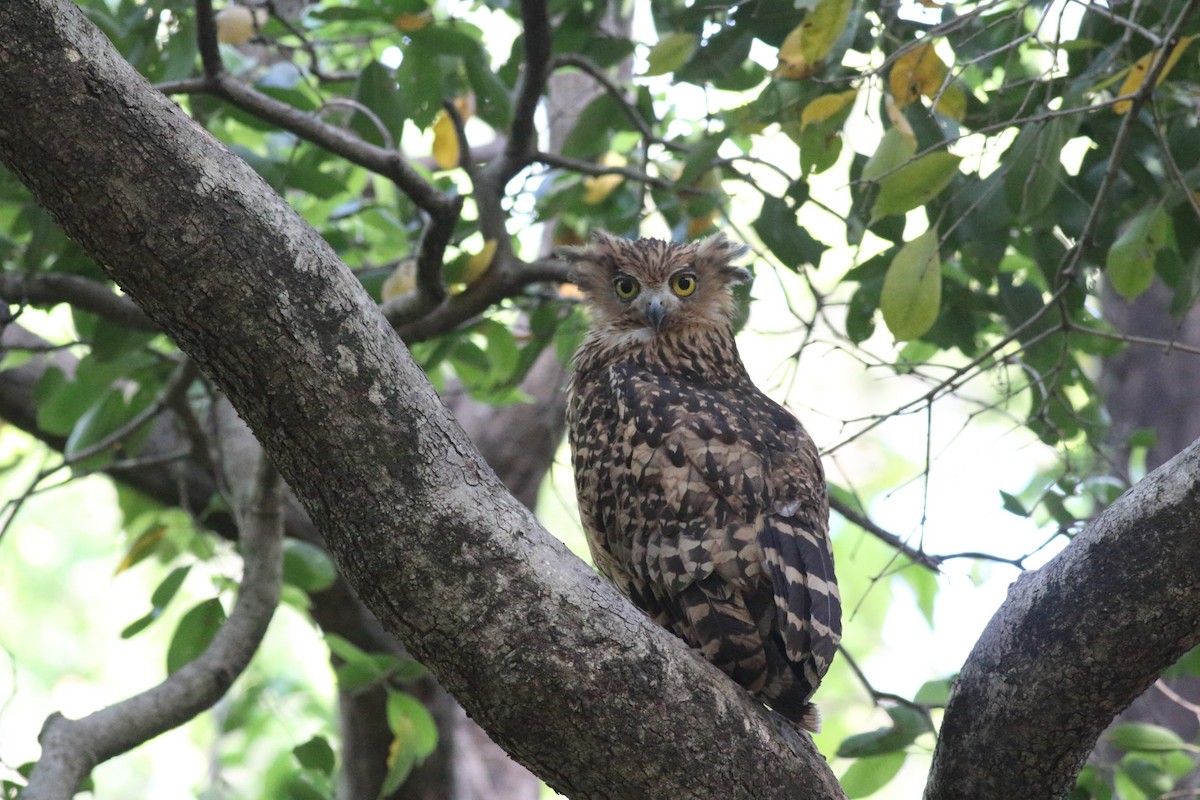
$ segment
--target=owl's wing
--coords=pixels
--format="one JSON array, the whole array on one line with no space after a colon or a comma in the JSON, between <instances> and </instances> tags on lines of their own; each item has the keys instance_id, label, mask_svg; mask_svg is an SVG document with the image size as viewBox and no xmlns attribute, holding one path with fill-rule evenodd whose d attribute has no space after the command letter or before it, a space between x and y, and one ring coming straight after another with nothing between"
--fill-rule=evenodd
<instances>
[{"instance_id":1,"label":"owl's wing","mask_svg":"<svg viewBox=\"0 0 1200 800\"><path fill-rule=\"evenodd\" d=\"M840 598L834 576L828 537L821 528L795 515L770 514L764 518L759 538L763 553L765 570L772 583L781 633L787 657L796 664L803 664L810 659L817 679L824 675L833 659L841 633L841 611Z\"/></svg>"},{"instance_id":2,"label":"owl's wing","mask_svg":"<svg viewBox=\"0 0 1200 800\"><path fill-rule=\"evenodd\" d=\"M691 587L729 586L749 598L774 597L779 634L789 661L814 672L809 681L813 688L830 664L840 635L840 607L827 531L828 508L823 471L814 445L793 416L750 386L737 395L660 378L653 384L632 379L621 403L621 416L630 427L629 482L626 493L640 519L640 534L629 539L628 561L643 580L684 601L688 627L696 628L704 608L685 601L701 599ZM734 640L752 638L749 630L738 631L730 615L747 624L759 625L759 638L769 635L761 626L764 613L752 599L733 609L708 587L704 599Z\"/></svg>"}]
</instances>

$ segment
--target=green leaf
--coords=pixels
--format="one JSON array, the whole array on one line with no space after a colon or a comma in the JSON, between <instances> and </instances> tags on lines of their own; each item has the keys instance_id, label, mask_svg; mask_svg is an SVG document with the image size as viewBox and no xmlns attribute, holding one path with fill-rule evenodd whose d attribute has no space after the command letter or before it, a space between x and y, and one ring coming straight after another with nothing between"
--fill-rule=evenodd
<instances>
[{"instance_id":1,"label":"green leaf","mask_svg":"<svg viewBox=\"0 0 1200 800\"><path fill-rule=\"evenodd\" d=\"M764 200L759 216L753 224L754 229L764 244L785 268L795 270L806 263L817 267L825 248L797 221L797 215L785 201L779 198L767 196Z\"/></svg>"},{"instance_id":2,"label":"green leaf","mask_svg":"<svg viewBox=\"0 0 1200 800\"><path fill-rule=\"evenodd\" d=\"M1156 800L1175 788L1175 781L1159 765L1142 759L1135 759L1123 762L1116 768L1115 781L1121 798L1131 798L1135 796L1120 778L1126 777L1141 794L1149 800L1152 798Z\"/></svg>"},{"instance_id":3,"label":"green leaf","mask_svg":"<svg viewBox=\"0 0 1200 800\"><path fill-rule=\"evenodd\" d=\"M509 90L490 67L484 54L480 53L464 58L463 64L472 88L476 96L476 114L494 128L501 130L506 129L512 122L512 106Z\"/></svg>"},{"instance_id":4,"label":"green leaf","mask_svg":"<svg viewBox=\"0 0 1200 800\"><path fill-rule=\"evenodd\" d=\"M1068 800L1111 800L1113 793L1111 784L1094 765L1085 765L1078 776L1075 787L1068 796Z\"/></svg>"},{"instance_id":5,"label":"green leaf","mask_svg":"<svg viewBox=\"0 0 1200 800\"><path fill-rule=\"evenodd\" d=\"M320 772L327 775L332 774L335 767L335 756L332 748L326 738L322 736L314 736L313 738L293 749L293 754L302 767Z\"/></svg>"},{"instance_id":6,"label":"green leaf","mask_svg":"<svg viewBox=\"0 0 1200 800\"><path fill-rule=\"evenodd\" d=\"M415 756L411 750L403 748L399 739L394 739L391 748L387 762L388 771L380 790L379 797L385 797L393 795L406 780L416 761Z\"/></svg>"},{"instance_id":7,"label":"green leaf","mask_svg":"<svg viewBox=\"0 0 1200 800\"><path fill-rule=\"evenodd\" d=\"M147 628L151 624L162 614L156 608L152 610L128 625L120 631L120 638L125 639L131 638Z\"/></svg>"},{"instance_id":8,"label":"green leaf","mask_svg":"<svg viewBox=\"0 0 1200 800\"><path fill-rule=\"evenodd\" d=\"M745 83L746 65L754 39L753 34L736 26L726 26L705 40L702 46L697 48L689 61L675 71L675 82L689 82L700 86L710 82L718 85L730 80L737 84Z\"/></svg>"},{"instance_id":9,"label":"green leaf","mask_svg":"<svg viewBox=\"0 0 1200 800\"><path fill-rule=\"evenodd\" d=\"M941 150L926 155L901 167L880 180L879 191L871 210L871 222L896 214L901 214L925 204L938 195L957 175L960 157Z\"/></svg>"},{"instance_id":10,"label":"green leaf","mask_svg":"<svg viewBox=\"0 0 1200 800\"><path fill-rule=\"evenodd\" d=\"M391 70L378 62L372 61L360 72L353 91L353 98L374 113L383 127L390 135L394 144L398 140L405 120L409 115L405 99L399 92L396 80ZM383 134L373 120L361 113L356 113L351 117L350 125L364 140L377 145L384 145Z\"/></svg>"},{"instance_id":11,"label":"green leaf","mask_svg":"<svg viewBox=\"0 0 1200 800\"><path fill-rule=\"evenodd\" d=\"M403 97L408 115L417 127L426 128L431 124L435 115L440 111L443 97L449 95L444 84L438 50L426 42L434 40L424 36L420 41L415 38L405 50L404 57L396 71L395 76L399 95ZM398 142L400 132L397 128L392 134Z\"/></svg>"},{"instance_id":12,"label":"green leaf","mask_svg":"<svg viewBox=\"0 0 1200 800\"><path fill-rule=\"evenodd\" d=\"M840 781L848 799L853 800L870 796L888 784L901 769L906 758L906 754L902 752L896 752L856 760L841 777Z\"/></svg>"},{"instance_id":13,"label":"green leaf","mask_svg":"<svg viewBox=\"0 0 1200 800\"><path fill-rule=\"evenodd\" d=\"M285 793L285 800L330 800L332 793L327 789L323 790L314 785L309 775L302 773L295 773L287 777L284 789Z\"/></svg>"},{"instance_id":14,"label":"green leaf","mask_svg":"<svg viewBox=\"0 0 1200 800\"><path fill-rule=\"evenodd\" d=\"M800 137L800 158L802 175L808 176L821 173L833 166L841 153L843 144L840 130L842 122L830 121L811 124L803 128Z\"/></svg>"},{"instance_id":15,"label":"green leaf","mask_svg":"<svg viewBox=\"0 0 1200 800\"><path fill-rule=\"evenodd\" d=\"M283 553L283 578L285 582L311 593L319 592L329 588L336 580L336 569L329 557L322 549L310 543L288 537L284 542Z\"/></svg>"},{"instance_id":16,"label":"green leaf","mask_svg":"<svg viewBox=\"0 0 1200 800\"><path fill-rule=\"evenodd\" d=\"M918 608L932 630L934 622L933 618L935 601L939 586L936 575L931 571L923 568L911 567L899 573L904 582L908 584L916 598Z\"/></svg>"},{"instance_id":17,"label":"green leaf","mask_svg":"<svg viewBox=\"0 0 1200 800\"><path fill-rule=\"evenodd\" d=\"M1002 490L999 492L1002 499L1002 505L1003 509L1014 515L1022 517L1029 517L1029 512L1019 498Z\"/></svg>"},{"instance_id":18,"label":"green leaf","mask_svg":"<svg viewBox=\"0 0 1200 800\"><path fill-rule=\"evenodd\" d=\"M1148 289L1153 281L1155 270L1155 254L1165 243L1169 235L1170 220L1160 205L1143 210L1125 224L1108 252L1105 267L1106 273L1114 289L1127 300L1131 301Z\"/></svg>"},{"instance_id":19,"label":"green leaf","mask_svg":"<svg viewBox=\"0 0 1200 800\"><path fill-rule=\"evenodd\" d=\"M721 146L726 141L727 133L723 130L704 139L693 148L684 165L676 182L681 186L685 186L697 180L711 168Z\"/></svg>"},{"instance_id":20,"label":"green leaf","mask_svg":"<svg viewBox=\"0 0 1200 800\"><path fill-rule=\"evenodd\" d=\"M410 746L418 759L423 759L432 753L437 746L438 734L436 723L426 707L413 695L399 691L389 693L387 704L387 715L389 726L396 736Z\"/></svg>"},{"instance_id":21,"label":"green leaf","mask_svg":"<svg viewBox=\"0 0 1200 800\"><path fill-rule=\"evenodd\" d=\"M347 640L334 634L326 634L325 641L331 652L339 662L335 669L339 687L342 691L353 691L368 685L379 683L387 679L396 683L407 683L424 675L426 671L422 665L411 659L402 659L387 653L367 653Z\"/></svg>"},{"instance_id":22,"label":"green leaf","mask_svg":"<svg viewBox=\"0 0 1200 800\"><path fill-rule=\"evenodd\" d=\"M218 598L211 598L196 605L183 616L171 639L167 654L167 672L172 673L199 657L207 648L226 619L224 609Z\"/></svg>"},{"instance_id":23,"label":"green leaf","mask_svg":"<svg viewBox=\"0 0 1200 800\"><path fill-rule=\"evenodd\" d=\"M931 707L943 707L947 704L950 692L956 676L952 676L947 678L935 679L925 682L917 691L912 700L916 703Z\"/></svg>"},{"instance_id":24,"label":"green leaf","mask_svg":"<svg viewBox=\"0 0 1200 800\"><path fill-rule=\"evenodd\" d=\"M1188 750L1200 753L1200 747L1187 743L1176 733L1164 727L1147 723L1124 723L1116 726L1108 733L1108 740L1113 747L1126 751L1164 752L1178 750Z\"/></svg>"},{"instance_id":25,"label":"green leaf","mask_svg":"<svg viewBox=\"0 0 1200 800\"><path fill-rule=\"evenodd\" d=\"M1078 115L1057 116L1043 125L1029 124L1022 129L1005 155L1005 188L1008 205L1020 222L1027 223L1038 220L1054 198L1063 176L1061 157L1063 148L1074 135L1078 127Z\"/></svg>"},{"instance_id":26,"label":"green leaf","mask_svg":"<svg viewBox=\"0 0 1200 800\"><path fill-rule=\"evenodd\" d=\"M647 58L648 64L647 70L643 74L647 77L666 74L673 72L684 64L692 57L699 43L699 37L695 34L683 32L673 32L662 38L651 50Z\"/></svg>"},{"instance_id":27,"label":"green leaf","mask_svg":"<svg viewBox=\"0 0 1200 800\"><path fill-rule=\"evenodd\" d=\"M897 169L915 155L916 147L915 138L902 133L899 128L891 127L885 133L875 151L868 159L862 170L861 178L866 181L876 181Z\"/></svg>"},{"instance_id":28,"label":"green leaf","mask_svg":"<svg viewBox=\"0 0 1200 800\"><path fill-rule=\"evenodd\" d=\"M938 252L938 235L936 227L931 227L915 239L904 244L893 259L884 280L880 304L885 323L897 341L903 341L919 337L931 328L939 313L941 300L941 267Z\"/></svg>"},{"instance_id":29,"label":"green leaf","mask_svg":"<svg viewBox=\"0 0 1200 800\"><path fill-rule=\"evenodd\" d=\"M839 746L837 753L838 757L856 758L871 757L902 750L911 744L918 736L931 730L929 719L921 711L902 705L886 709L892 721L892 725L848 737Z\"/></svg>"},{"instance_id":30,"label":"green leaf","mask_svg":"<svg viewBox=\"0 0 1200 800\"><path fill-rule=\"evenodd\" d=\"M43 374L39 380L34 392L34 400L37 410L37 425L39 429L48 433L59 435L69 434L80 414L88 407L86 403L87 398L78 390L78 384L68 380L62 369L51 366Z\"/></svg>"},{"instance_id":31,"label":"green leaf","mask_svg":"<svg viewBox=\"0 0 1200 800\"><path fill-rule=\"evenodd\" d=\"M131 416L125 402L123 393L115 389L110 389L103 394L79 417L68 438L64 450L64 456L69 460L73 459L82 451L105 440L108 436L120 428ZM105 455L98 455L96 459L111 458L111 453Z\"/></svg>"},{"instance_id":32,"label":"green leaf","mask_svg":"<svg viewBox=\"0 0 1200 800\"><path fill-rule=\"evenodd\" d=\"M105 319L97 319L89 337L92 348L92 355L99 361L110 361L130 351L139 349L146 346L157 334L150 332L136 331Z\"/></svg>"},{"instance_id":33,"label":"green leaf","mask_svg":"<svg viewBox=\"0 0 1200 800\"><path fill-rule=\"evenodd\" d=\"M151 595L151 603L154 608L161 610L166 608L179 591L191 568L191 564L173 569L163 580Z\"/></svg>"}]
</instances>

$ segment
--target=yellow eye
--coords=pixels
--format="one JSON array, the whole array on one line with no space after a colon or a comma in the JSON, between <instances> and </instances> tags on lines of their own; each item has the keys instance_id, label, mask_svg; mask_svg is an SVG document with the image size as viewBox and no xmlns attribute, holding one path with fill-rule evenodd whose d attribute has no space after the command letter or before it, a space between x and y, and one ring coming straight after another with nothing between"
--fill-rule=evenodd
<instances>
[{"instance_id":1,"label":"yellow eye","mask_svg":"<svg viewBox=\"0 0 1200 800\"><path fill-rule=\"evenodd\" d=\"M673 276L671 280L671 288L679 297L687 297L694 293L698 284L696 276L688 272L683 272Z\"/></svg>"},{"instance_id":2,"label":"yellow eye","mask_svg":"<svg viewBox=\"0 0 1200 800\"><path fill-rule=\"evenodd\" d=\"M625 300L631 300L637 296L640 290L640 286L636 279L627 275L620 275L615 278L613 283L615 292L620 299Z\"/></svg>"}]
</instances>

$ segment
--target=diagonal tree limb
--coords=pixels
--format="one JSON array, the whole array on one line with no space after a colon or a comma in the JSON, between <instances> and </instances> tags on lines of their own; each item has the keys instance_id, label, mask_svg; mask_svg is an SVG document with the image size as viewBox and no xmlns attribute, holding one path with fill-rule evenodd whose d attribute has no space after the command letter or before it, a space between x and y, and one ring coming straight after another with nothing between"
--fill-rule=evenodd
<instances>
[{"instance_id":1,"label":"diagonal tree limb","mask_svg":"<svg viewBox=\"0 0 1200 800\"><path fill-rule=\"evenodd\" d=\"M1 5L0 155L49 210L231 398L322 532L341 570L387 628L395 632L509 751L572 797L704 795L717 785L730 798L840 797L836 781L808 738L787 738L747 694L643 615L545 533L486 468L365 292L323 241L255 174L151 88L70 3L54 0L12 0ZM50 120L58 135L44 135Z\"/></svg>"},{"instance_id":2,"label":"diagonal tree limb","mask_svg":"<svg viewBox=\"0 0 1200 800\"><path fill-rule=\"evenodd\" d=\"M282 542L281 485L277 472L263 459L256 479L253 501L241 516L240 540L245 570L234 608L205 652L151 689L74 721L56 713L48 718L39 737L43 749L22 795L27 800L69 800L96 765L131 749L145 741L178 726L219 701L257 650L279 599L282 574Z\"/></svg>"},{"instance_id":3,"label":"diagonal tree limb","mask_svg":"<svg viewBox=\"0 0 1200 800\"><path fill-rule=\"evenodd\" d=\"M926 796L928 800L1052 798L1065 796L1100 734L1114 716L1153 683L1167 667L1200 641L1200 445L1198 441L1123 495L1043 568L1021 575L972 652L955 683L940 732Z\"/></svg>"}]
</instances>

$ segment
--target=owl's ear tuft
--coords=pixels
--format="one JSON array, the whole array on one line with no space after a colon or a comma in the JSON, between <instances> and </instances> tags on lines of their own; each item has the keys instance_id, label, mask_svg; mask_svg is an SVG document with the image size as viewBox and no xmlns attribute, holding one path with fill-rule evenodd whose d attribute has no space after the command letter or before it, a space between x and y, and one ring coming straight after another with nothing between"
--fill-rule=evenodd
<instances>
[{"instance_id":1,"label":"owl's ear tuft","mask_svg":"<svg viewBox=\"0 0 1200 800\"><path fill-rule=\"evenodd\" d=\"M733 286L740 285L752 282L754 277L750 270L743 267L727 266L722 272L729 284Z\"/></svg>"},{"instance_id":2,"label":"owl's ear tuft","mask_svg":"<svg viewBox=\"0 0 1200 800\"><path fill-rule=\"evenodd\" d=\"M696 246L697 258L720 262L728 263L743 256L749 250L746 245L734 242L729 239L722 233L716 233L699 241Z\"/></svg>"},{"instance_id":3,"label":"owl's ear tuft","mask_svg":"<svg viewBox=\"0 0 1200 800\"><path fill-rule=\"evenodd\" d=\"M744 256L749 249L746 245L733 242L722 233L716 233L698 242L696 246L696 261L705 262L715 268L732 286L750 282L754 275L744 267L734 266L731 262Z\"/></svg>"},{"instance_id":4,"label":"owl's ear tuft","mask_svg":"<svg viewBox=\"0 0 1200 800\"><path fill-rule=\"evenodd\" d=\"M595 230L589 234L588 244L567 246L561 246L554 249L554 255L566 261L574 263L602 261L606 255L614 254L621 246L621 240L602 230Z\"/></svg>"},{"instance_id":5,"label":"owl's ear tuft","mask_svg":"<svg viewBox=\"0 0 1200 800\"><path fill-rule=\"evenodd\" d=\"M623 241L602 230L595 230L589 236L589 242L585 245L562 247L555 249L555 255L572 264L571 279L586 293L592 293L608 286L616 259L622 251Z\"/></svg>"}]
</instances>

